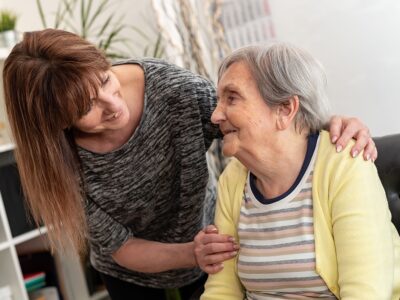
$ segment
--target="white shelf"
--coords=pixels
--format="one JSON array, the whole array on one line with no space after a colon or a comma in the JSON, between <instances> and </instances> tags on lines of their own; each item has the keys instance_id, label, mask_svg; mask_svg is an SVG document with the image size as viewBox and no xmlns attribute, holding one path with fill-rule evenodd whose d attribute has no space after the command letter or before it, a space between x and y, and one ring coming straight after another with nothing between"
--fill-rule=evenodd
<instances>
[{"instance_id":1,"label":"white shelf","mask_svg":"<svg viewBox=\"0 0 400 300\"><path fill-rule=\"evenodd\" d=\"M12 241L14 245L18 245L19 244L30 240L45 234L46 232L47 234L47 228L43 227L41 227L41 228L30 231L20 235L14 238L13 239Z\"/></svg>"},{"instance_id":2,"label":"white shelf","mask_svg":"<svg viewBox=\"0 0 400 300\"><path fill-rule=\"evenodd\" d=\"M0 153L15 149L15 144L11 143L8 143L4 144L0 144Z\"/></svg>"},{"instance_id":3,"label":"white shelf","mask_svg":"<svg viewBox=\"0 0 400 300\"><path fill-rule=\"evenodd\" d=\"M0 242L0 251L1 251L10 247L11 243L8 241L2 241L4 242Z\"/></svg>"}]
</instances>

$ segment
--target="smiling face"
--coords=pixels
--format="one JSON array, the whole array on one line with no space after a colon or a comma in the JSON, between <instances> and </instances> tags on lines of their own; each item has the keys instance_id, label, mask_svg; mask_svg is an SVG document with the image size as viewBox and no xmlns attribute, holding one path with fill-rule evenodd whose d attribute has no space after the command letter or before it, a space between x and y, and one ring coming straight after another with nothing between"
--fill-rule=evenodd
<instances>
[{"instance_id":1,"label":"smiling face","mask_svg":"<svg viewBox=\"0 0 400 300\"><path fill-rule=\"evenodd\" d=\"M262 98L248 66L242 62L234 62L221 77L218 83L217 93L218 103L216 108L212 115L211 120L214 124L218 124L222 133L224 134L223 153L227 156L234 156L240 159L243 155L252 154L260 148L266 140L271 140L276 130L276 115L275 110L270 108Z\"/></svg>"},{"instance_id":2,"label":"smiling face","mask_svg":"<svg viewBox=\"0 0 400 300\"><path fill-rule=\"evenodd\" d=\"M91 100L92 104L88 112L75 123L74 126L77 130L83 133L100 133L109 130L115 130L123 128L128 123L130 115L126 101L121 97L121 88L120 83L114 73L110 70L105 72L101 83L101 87L99 88L97 97L93 97Z\"/></svg>"}]
</instances>

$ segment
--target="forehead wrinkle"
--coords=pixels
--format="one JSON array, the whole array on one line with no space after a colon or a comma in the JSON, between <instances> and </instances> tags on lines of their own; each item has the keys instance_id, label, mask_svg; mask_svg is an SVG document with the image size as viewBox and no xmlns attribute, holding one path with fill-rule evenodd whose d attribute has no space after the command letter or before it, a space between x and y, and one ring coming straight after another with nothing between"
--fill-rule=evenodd
<instances>
[{"instance_id":1,"label":"forehead wrinkle","mask_svg":"<svg viewBox=\"0 0 400 300\"><path fill-rule=\"evenodd\" d=\"M223 86L222 92L221 90L222 95L225 95L231 93L236 93L240 95L241 95L241 91L240 86L237 85L232 83L230 83L228 84Z\"/></svg>"}]
</instances>

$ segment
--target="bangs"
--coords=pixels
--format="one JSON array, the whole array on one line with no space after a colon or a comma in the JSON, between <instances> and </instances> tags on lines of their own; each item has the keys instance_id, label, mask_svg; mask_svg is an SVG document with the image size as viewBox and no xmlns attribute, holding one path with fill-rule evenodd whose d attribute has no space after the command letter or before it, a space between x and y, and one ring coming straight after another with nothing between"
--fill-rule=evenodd
<instances>
[{"instance_id":1,"label":"bangs","mask_svg":"<svg viewBox=\"0 0 400 300\"><path fill-rule=\"evenodd\" d=\"M39 92L37 97L29 97L33 99L41 100L45 103L32 103L32 109L36 110L36 114L40 119L40 115L48 120L51 130L57 132L61 129L70 128L78 120L90 110L92 103L92 98L98 97L98 90L101 85L103 73L107 71L107 68L96 70L90 69L72 71L71 68L65 69L58 67L55 73L51 70L47 70L43 82L44 86L33 89ZM41 111L41 108L47 108L47 112ZM43 124L41 121L37 124Z\"/></svg>"}]
</instances>

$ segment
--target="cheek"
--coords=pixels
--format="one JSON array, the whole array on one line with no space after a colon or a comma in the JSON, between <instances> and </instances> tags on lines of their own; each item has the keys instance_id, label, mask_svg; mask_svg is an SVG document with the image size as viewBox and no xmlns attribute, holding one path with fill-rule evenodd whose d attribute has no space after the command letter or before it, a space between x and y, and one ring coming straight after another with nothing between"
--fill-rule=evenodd
<instances>
[{"instance_id":1,"label":"cheek","mask_svg":"<svg viewBox=\"0 0 400 300\"><path fill-rule=\"evenodd\" d=\"M75 124L75 127L79 129L89 129L99 124L100 120L97 113L93 112L94 113L90 113L87 115L78 120Z\"/></svg>"}]
</instances>

